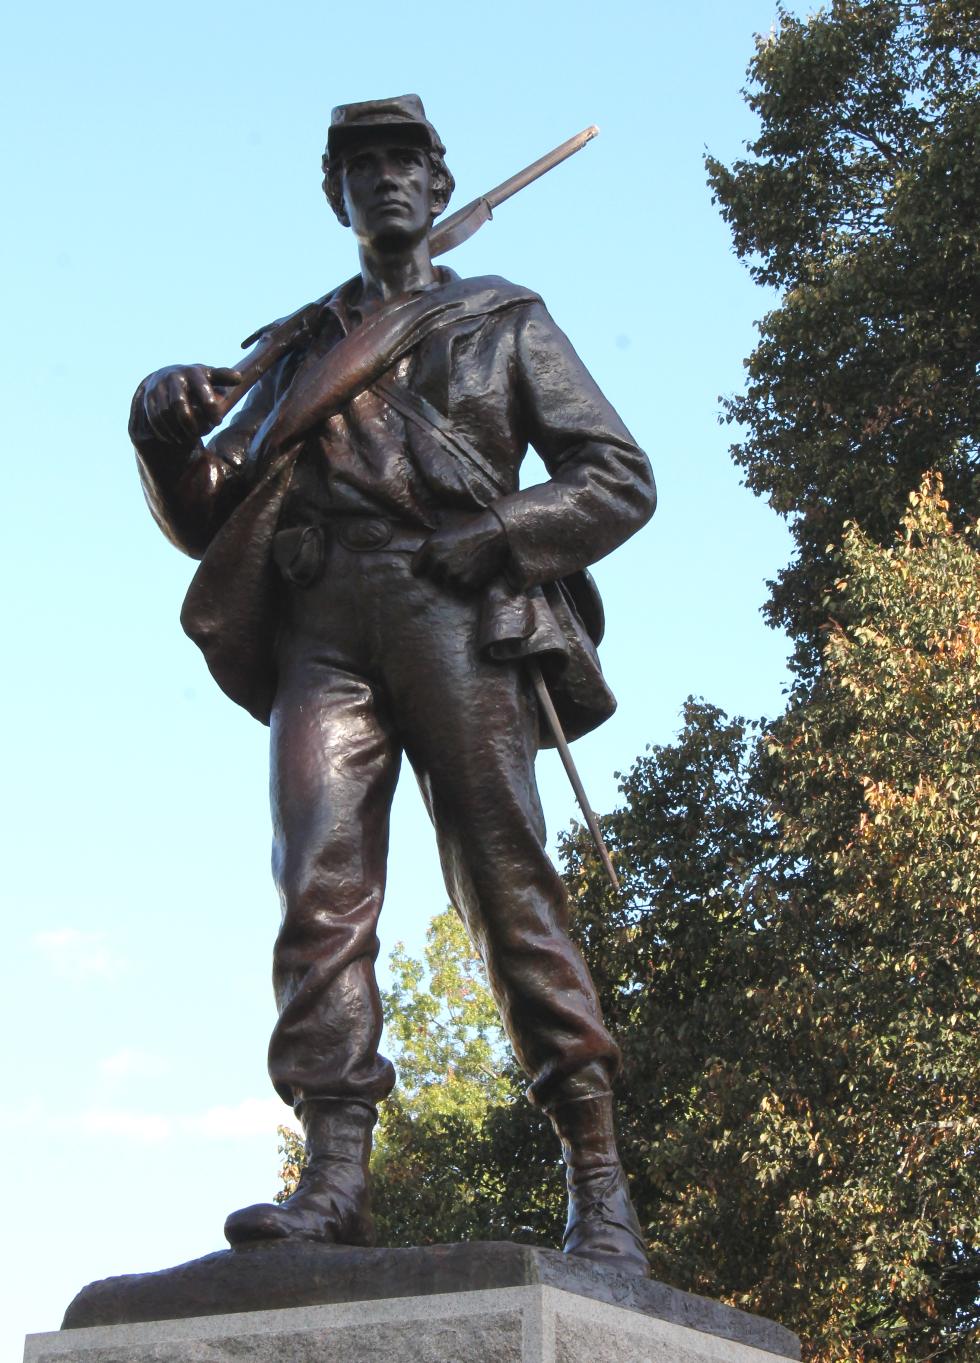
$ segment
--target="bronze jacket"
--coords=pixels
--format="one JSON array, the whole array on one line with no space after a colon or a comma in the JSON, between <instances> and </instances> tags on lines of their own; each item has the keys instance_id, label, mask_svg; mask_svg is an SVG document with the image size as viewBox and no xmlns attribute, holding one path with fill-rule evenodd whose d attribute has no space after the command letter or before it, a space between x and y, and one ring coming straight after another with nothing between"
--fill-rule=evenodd
<instances>
[{"instance_id":1,"label":"bronze jacket","mask_svg":"<svg viewBox=\"0 0 980 1363\"><path fill-rule=\"evenodd\" d=\"M504 659L539 654L569 738L587 731L610 715L615 703L602 678L594 648L601 634L601 605L584 569L622 543L650 518L657 500L649 463L537 296L496 277L462 280L443 269L431 296L440 313L387 347L373 377L390 382L396 361L409 353L408 388L433 406L481 456L490 476L446 467L447 450L413 425L404 428L419 464L441 462L446 477L457 477L454 513L469 499L473 510L490 505L505 527L510 555L506 580L493 583L483 596L480 639L489 656ZM202 649L219 686L266 723L275 693L274 661L280 584L270 550L297 460L314 431L301 431L288 452L271 448L276 421L303 377L342 353L345 336L339 296L326 299L314 335L261 379L231 422L207 444L182 447L158 439L144 421L141 386L134 399L130 428L148 503L163 532L183 551L202 560L185 600L181 623ZM518 472L529 445L539 452L549 480L520 490Z\"/></svg>"}]
</instances>

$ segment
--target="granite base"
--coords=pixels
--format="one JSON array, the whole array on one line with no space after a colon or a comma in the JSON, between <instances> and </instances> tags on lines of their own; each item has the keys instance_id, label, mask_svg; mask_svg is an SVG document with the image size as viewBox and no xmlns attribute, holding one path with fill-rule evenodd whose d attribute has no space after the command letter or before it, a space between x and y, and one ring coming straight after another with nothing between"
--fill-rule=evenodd
<instances>
[{"instance_id":1,"label":"granite base","mask_svg":"<svg viewBox=\"0 0 980 1363\"><path fill-rule=\"evenodd\" d=\"M130 1324L77 1328L28 1336L24 1363L783 1363L800 1355L776 1352L541 1284L438 1294Z\"/></svg>"},{"instance_id":2,"label":"granite base","mask_svg":"<svg viewBox=\"0 0 980 1363\"><path fill-rule=\"evenodd\" d=\"M365 1249L296 1241L283 1241L218 1252L159 1272L114 1277L90 1284L77 1295L65 1314L63 1330L246 1312L250 1313L405 1298L426 1298L529 1286L547 1287L790 1358L799 1358L799 1342L793 1334L776 1323L654 1281L620 1275L572 1255L506 1242L477 1242L396 1249Z\"/></svg>"}]
</instances>

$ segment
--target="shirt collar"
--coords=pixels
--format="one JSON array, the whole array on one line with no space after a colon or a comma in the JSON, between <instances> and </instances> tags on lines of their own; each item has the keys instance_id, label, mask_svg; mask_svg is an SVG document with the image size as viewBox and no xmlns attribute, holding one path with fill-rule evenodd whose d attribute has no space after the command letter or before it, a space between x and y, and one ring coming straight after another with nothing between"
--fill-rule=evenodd
<instances>
[{"instance_id":1,"label":"shirt collar","mask_svg":"<svg viewBox=\"0 0 980 1363\"><path fill-rule=\"evenodd\" d=\"M357 305L364 284L359 274L336 288L323 302L320 323L321 327L327 319L323 314L330 314L339 326L342 334L346 335L362 321ZM426 290L419 292L430 291L459 280L459 275L447 266L435 266L435 282Z\"/></svg>"}]
</instances>

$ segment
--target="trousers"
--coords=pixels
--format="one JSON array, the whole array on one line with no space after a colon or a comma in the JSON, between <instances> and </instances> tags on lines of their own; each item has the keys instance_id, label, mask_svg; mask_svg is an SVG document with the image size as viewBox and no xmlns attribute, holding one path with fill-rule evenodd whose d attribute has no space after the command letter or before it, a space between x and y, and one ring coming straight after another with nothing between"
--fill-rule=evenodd
<instances>
[{"instance_id":1,"label":"trousers","mask_svg":"<svg viewBox=\"0 0 980 1363\"><path fill-rule=\"evenodd\" d=\"M477 653L477 601L411 573L409 552L361 552L333 542L320 580L305 588L286 586L278 651L278 686L271 718L271 792L274 874L283 910L272 969L279 1017L268 1050L273 1085L287 1104L348 1098L375 1103L389 1094L396 1080L392 1064L379 1053L383 1016L374 967L379 948L377 929L385 888L390 810L403 753L411 763L434 827L447 890L485 964L487 977L518 1061L528 1075L530 1099L544 1106L568 1078L599 1060L611 1077L619 1063L619 1051L605 1027L588 967L568 934L565 888L545 849L545 826L533 769L538 746L538 709L529 683L518 664L493 662Z\"/></svg>"}]
</instances>

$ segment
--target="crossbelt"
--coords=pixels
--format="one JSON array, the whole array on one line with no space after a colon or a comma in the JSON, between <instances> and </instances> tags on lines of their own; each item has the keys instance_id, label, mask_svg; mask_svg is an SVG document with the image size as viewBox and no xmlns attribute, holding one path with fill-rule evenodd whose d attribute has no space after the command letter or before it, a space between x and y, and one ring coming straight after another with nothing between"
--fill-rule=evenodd
<instances>
[{"instance_id":1,"label":"crossbelt","mask_svg":"<svg viewBox=\"0 0 980 1363\"><path fill-rule=\"evenodd\" d=\"M374 391L405 419L412 422L438 441L441 445L489 483L497 493L504 494L507 490L498 472L478 449L440 412L422 396L395 385L384 379L378 379L372 387Z\"/></svg>"}]
</instances>

